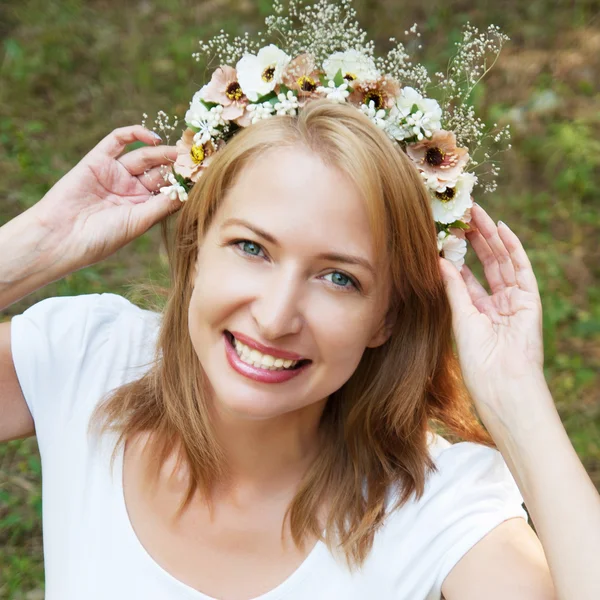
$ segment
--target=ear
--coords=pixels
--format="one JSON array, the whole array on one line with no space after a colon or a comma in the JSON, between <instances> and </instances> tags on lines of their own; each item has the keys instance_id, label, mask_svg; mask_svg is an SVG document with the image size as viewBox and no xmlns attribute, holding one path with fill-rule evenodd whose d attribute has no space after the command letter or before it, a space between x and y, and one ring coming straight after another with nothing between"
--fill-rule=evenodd
<instances>
[{"instance_id":1,"label":"ear","mask_svg":"<svg viewBox=\"0 0 600 600\"><path fill-rule=\"evenodd\" d=\"M382 345L388 340L392 333L396 322L397 316L396 312L389 311L380 326L367 345L367 347L374 348Z\"/></svg>"}]
</instances>

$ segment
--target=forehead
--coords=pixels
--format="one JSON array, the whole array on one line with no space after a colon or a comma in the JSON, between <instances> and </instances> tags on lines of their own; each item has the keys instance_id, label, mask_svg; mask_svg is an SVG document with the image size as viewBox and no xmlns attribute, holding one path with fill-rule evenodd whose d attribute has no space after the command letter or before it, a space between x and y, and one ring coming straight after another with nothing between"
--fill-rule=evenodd
<instances>
[{"instance_id":1,"label":"forehead","mask_svg":"<svg viewBox=\"0 0 600 600\"><path fill-rule=\"evenodd\" d=\"M350 177L342 170L324 163L321 157L302 146L275 148L261 154L245 166L223 201L215 220L217 225L232 217L245 219L274 235L282 244L288 241L318 250L332 248L340 250L360 252L366 258L373 260L373 242L366 204Z\"/></svg>"}]
</instances>

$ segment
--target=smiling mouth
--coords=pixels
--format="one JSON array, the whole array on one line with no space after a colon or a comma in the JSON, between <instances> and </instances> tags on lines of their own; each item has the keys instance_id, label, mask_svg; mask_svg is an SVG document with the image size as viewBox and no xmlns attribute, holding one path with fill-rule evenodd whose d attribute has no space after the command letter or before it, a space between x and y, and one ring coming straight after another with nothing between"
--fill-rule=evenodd
<instances>
[{"instance_id":1,"label":"smiling mouth","mask_svg":"<svg viewBox=\"0 0 600 600\"><path fill-rule=\"evenodd\" d=\"M302 366L311 362L309 359L295 360L283 359L267 354L262 353L257 350L246 345L235 338L229 331L224 331L226 336L235 350L239 358L247 364L255 367L271 371L290 371L299 369Z\"/></svg>"}]
</instances>

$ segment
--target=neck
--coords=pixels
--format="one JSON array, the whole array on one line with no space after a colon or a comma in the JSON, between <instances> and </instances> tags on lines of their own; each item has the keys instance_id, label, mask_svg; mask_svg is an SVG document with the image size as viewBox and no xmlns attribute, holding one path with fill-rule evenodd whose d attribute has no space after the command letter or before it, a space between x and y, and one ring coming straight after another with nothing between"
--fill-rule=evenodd
<instances>
[{"instance_id":1,"label":"neck","mask_svg":"<svg viewBox=\"0 0 600 600\"><path fill-rule=\"evenodd\" d=\"M244 418L216 406L214 412L214 426L217 437L225 453L230 477L228 481L223 483L222 493L252 494L276 493L297 485L316 456L319 450L318 426L326 403L326 399L304 408L269 419L255 420Z\"/></svg>"}]
</instances>

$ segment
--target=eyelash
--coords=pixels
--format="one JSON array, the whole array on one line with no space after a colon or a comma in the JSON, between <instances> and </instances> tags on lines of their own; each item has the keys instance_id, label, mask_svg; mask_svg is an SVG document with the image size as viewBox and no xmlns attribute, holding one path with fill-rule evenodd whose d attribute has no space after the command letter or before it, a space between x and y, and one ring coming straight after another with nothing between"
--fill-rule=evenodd
<instances>
[{"instance_id":1,"label":"eyelash","mask_svg":"<svg viewBox=\"0 0 600 600\"><path fill-rule=\"evenodd\" d=\"M346 292L351 291L353 287L356 291L360 291L360 287L358 283L354 278L342 271L336 271L329 272L327 275L335 273L339 273L348 279L352 287L341 286L333 283L330 284L338 291ZM235 246L246 256L256 258L262 258L261 256L245 252L240 245L244 243L249 243L254 245L264 252L264 248L259 244L247 239L238 239L230 242L229 246Z\"/></svg>"}]
</instances>

